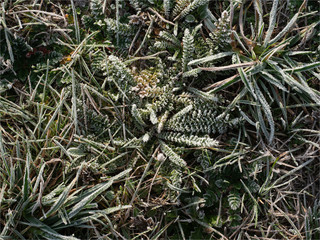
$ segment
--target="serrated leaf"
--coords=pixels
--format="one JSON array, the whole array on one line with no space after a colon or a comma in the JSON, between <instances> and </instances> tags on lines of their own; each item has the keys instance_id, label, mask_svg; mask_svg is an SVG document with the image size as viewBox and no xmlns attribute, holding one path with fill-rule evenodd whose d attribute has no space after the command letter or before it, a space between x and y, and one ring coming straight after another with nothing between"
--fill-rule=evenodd
<instances>
[{"instance_id":1,"label":"serrated leaf","mask_svg":"<svg viewBox=\"0 0 320 240\"><path fill-rule=\"evenodd\" d=\"M253 193L257 193L260 189L260 185L254 181L249 181L247 184L248 189Z\"/></svg>"},{"instance_id":2,"label":"serrated leaf","mask_svg":"<svg viewBox=\"0 0 320 240\"><path fill-rule=\"evenodd\" d=\"M241 203L241 199L239 194L238 192L234 192L228 195L228 201L229 205L233 211L234 210L235 210L239 208Z\"/></svg>"},{"instance_id":3,"label":"serrated leaf","mask_svg":"<svg viewBox=\"0 0 320 240\"><path fill-rule=\"evenodd\" d=\"M177 165L181 167L184 167L188 164L176 153L167 145L164 142L160 141L161 146L160 144L161 149L165 155L167 155L170 161Z\"/></svg>"},{"instance_id":4,"label":"serrated leaf","mask_svg":"<svg viewBox=\"0 0 320 240\"><path fill-rule=\"evenodd\" d=\"M218 201L218 197L216 193L214 191L208 190L207 190L205 194L203 196L206 202L205 205L206 203L206 207L209 207L213 205L214 203Z\"/></svg>"}]
</instances>

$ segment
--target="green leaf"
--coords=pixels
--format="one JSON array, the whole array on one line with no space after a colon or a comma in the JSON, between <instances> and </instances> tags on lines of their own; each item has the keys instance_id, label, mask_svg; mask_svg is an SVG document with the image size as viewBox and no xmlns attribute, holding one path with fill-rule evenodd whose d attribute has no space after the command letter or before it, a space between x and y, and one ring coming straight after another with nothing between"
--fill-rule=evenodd
<instances>
[{"instance_id":1,"label":"green leaf","mask_svg":"<svg viewBox=\"0 0 320 240\"><path fill-rule=\"evenodd\" d=\"M177 154L167 145L164 142L160 141L161 146L160 144L161 149L165 155L167 155L170 161L177 165L181 167L184 167L188 164Z\"/></svg>"},{"instance_id":2,"label":"green leaf","mask_svg":"<svg viewBox=\"0 0 320 240\"><path fill-rule=\"evenodd\" d=\"M266 41L266 44L271 45L275 43L281 39L291 28L295 23L298 18L299 14L299 12L294 15L294 16L282 31L275 37L267 43Z\"/></svg>"},{"instance_id":3,"label":"green leaf","mask_svg":"<svg viewBox=\"0 0 320 240\"><path fill-rule=\"evenodd\" d=\"M84 198L72 208L69 214L69 217L70 219L75 216L82 210L84 209L86 205L88 205L92 201L100 194L106 190L110 187L111 187L114 181L119 179L128 174L132 169L130 168L126 170L109 179L108 182L103 183L99 184L96 186L96 190L94 191L89 195Z\"/></svg>"},{"instance_id":4,"label":"green leaf","mask_svg":"<svg viewBox=\"0 0 320 240\"><path fill-rule=\"evenodd\" d=\"M192 23L196 21L196 18L192 15L190 14L185 17L185 21L189 23Z\"/></svg>"},{"instance_id":5,"label":"green leaf","mask_svg":"<svg viewBox=\"0 0 320 240\"><path fill-rule=\"evenodd\" d=\"M269 105L266 100L257 84L254 81L254 87L257 98L257 99L260 103L265 114L269 123L270 129L269 139L268 140L270 144L273 140L275 131L275 126L273 118L271 109Z\"/></svg>"},{"instance_id":6,"label":"green leaf","mask_svg":"<svg viewBox=\"0 0 320 240\"><path fill-rule=\"evenodd\" d=\"M199 64L205 63L208 62L215 60L220 59L224 57L233 55L235 53L233 52L224 52L220 53L213 55L198 59L191 61L188 63L188 66Z\"/></svg>"},{"instance_id":7,"label":"green leaf","mask_svg":"<svg viewBox=\"0 0 320 240\"><path fill-rule=\"evenodd\" d=\"M126 209L128 209L132 208L132 205L118 205L120 206L112 207L108 208L103 211L107 214L115 213L114 212Z\"/></svg>"},{"instance_id":8,"label":"green leaf","mask_svg":"<svg viewBox=\"0 0 320 240\"><path fill-rule=\"evenodd\" d=\"M63 205L66 201L70 192L71 191L73 187L76 183L77 182L81 172L84 165L84 163L83 162L78 170L76 176L69 185L65 189L60 195L59 197L47 212L46 211L45 218L46 218L52 214L58 211Z\"/></svg>"},{"instance_id":9,"label":"green leaf","mask_svg":"<svg viewBox=\"0 0 320 240\"><path fill-rule=\"evenodd\" d=\"M256 64L256 62L248 62L246 63L232 64L232 65L217 67L207 67L209 68L200 67L201 70L208 71L213 71L211 72L220 71L224 71L229 70L238 69L246 67L250 67Z\"/></svg>"},{"instance_id":10,"label":"green leaf","mask_svg":"<svg viewBox=\"0 0 320 240\"><path fill-rule=\"evenodd\" d=\"M20 222L26 225L40 229L42 232L43 237L44 237L47 239L67 240L79 240L79 239L75 237L67 236L60 234L47 225L40 221L34 217L29 216L25 216L25 218L28 222L29 223Z\"/></svg>"},{"instance_id":11,"label":"green leaf","mask_svg":"<svg viewBox=\"0 0 320 240\"><path fill-rule=\"evenodd\" d=\"M277 9L279 0L274 0L273 3L269 18L269 25L264 42L264 45L266 45L269 41L273 32L275 25L277 17L276 12L277 14Z\"/></svg>"},{"instance_id":12,"label":"green leaf","mask_svg":"<svg viewBox=\"0 0 320 240\"><path fill-rule=\"evenodd\" d=\"M279 81L279 77L273 75L268 73L269 72L263 71L260 72L262 77L270 83L280 89L286 92L288 92L288 91L284 85Z\"/></svg>"},{"instance_id":13,"label":"green leaf","mask_svg":"<svg viewBox=\"0 0 320 240\"><path fill-rule=\"evenodd\" d=\"M232 210L235 210L239 208L241 203L241 201L240 194L237 192L233 192L229 194L228 197L229 206L230 206Z\"/></svg>"},{"instance_id":14,"label":"green leaf","mask_svg":"<svg viewBox=\"0 0 320 240\"><path fill-rule=\"evenodd\" d=\"M158 135L159 138L182 144L185 144L189 146L200 147L215 147L219 145L219 142L207 136L201 137L200 137L193 135L188 135L180 133L172 132L165 132Z\"/></svg>"},{"instance_id":15,"label":"green leaf","mask_svg":"<svg viewBox=\"0 0 320 240\"><path fill-rule=\"evenodd\" d=\"M238 71L240 75L241 79L246 87L246 88L252 95L256 100L257 98L257 97L253 88L251 79L247 75L243 70L242 68L238 68Z\"/></svg>"},{"instance_id":16,"label":"green leaf","mask_svg":"<svg viewBox=\"0 0 320 240\"><path fill-rule=\"evenodd\" d=\"M69 148L67 151L68 154L73 157L79 157L84 156L87 154L83 151L84 150L78 147L71 147L73 148Z\"/></svg>"},{"instance_id":17,"label":"green leaf","mask_svg":"<svg viewBox=\"0 0 320 240\"><path fill-rule=\"evenodd\" d=\"M285 72L301 72L310 70L316 68L320 66L320 60L319 62L315 62L313 63L307 64L300 66L289 69L284 69Z\"/></svg>"}]
</instances>

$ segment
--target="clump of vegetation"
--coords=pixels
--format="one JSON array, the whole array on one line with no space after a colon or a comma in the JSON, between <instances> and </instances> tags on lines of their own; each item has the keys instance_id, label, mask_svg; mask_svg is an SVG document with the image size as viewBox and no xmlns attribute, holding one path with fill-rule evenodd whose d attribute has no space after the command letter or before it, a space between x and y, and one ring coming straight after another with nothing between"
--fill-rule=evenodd
<instances>
[{"instance_id":1,"label":"clump of vegetation","mask_svg":"<svg viewBox=\"0 0 320 240\"><path fill-rule=\"evenodd\" d=\"M67 1L5 0L0 7L0 238L7 239L242 239L318 239L320 235L320 163L320 117L319 6L316 1L256 0L231 1L203 0L114 0L75 0Z\"/></svg>"}]
</instances>

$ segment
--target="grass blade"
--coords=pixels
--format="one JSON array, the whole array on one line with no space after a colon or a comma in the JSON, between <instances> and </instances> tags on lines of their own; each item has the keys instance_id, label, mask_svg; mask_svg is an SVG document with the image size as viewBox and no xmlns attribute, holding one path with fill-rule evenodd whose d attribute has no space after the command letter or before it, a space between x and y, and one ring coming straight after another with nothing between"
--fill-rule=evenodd
<instances>
[{"instance_id":1,"label":"grass blade","mask_svg":"<svg viewBox=\"0 0 320 240\"><path fill-rule=\"evenodd\" d=\"M267 43L265 44L271 45L275 43L281 39L291 28L295 23L297 21L299 14L300 13L296 13L294 16L282 31L275 37Z\"/></svg>"},{"instance_id":2,"label":"grass blade","mask_svg":"<svg viewBox=\"0 0 320 240\"><path fill-rule=\"evenodd\" d=\"M276 15L278 7L278 4L279 0L274 0L273 3L272 8L270 14L269 21L269 25L263 45L266 46L268 43L274 30L276 22L277 17Z\"/></svg>"},{"instance_id":3,"label":"grass blade","mask_svg":"<svg viewBox=\"0 0 320 240\"><path fill-rule=\"evenodd\" d=\"M119 179L128 174L132 169L130 168L120 173L115 176L110 178L109 181L98 185L96 190L89 195L84 198L78 203L74 206L68 215L70 219L77 215L83 208L93 200L100 194L110 187L111 187L114 181Z\"/></svg>"},{"instance_id":4,"label":"grass blade","mask_svg":"<svg viewBox=\"0 0 320 240\"><path fill-rule=\"evenodd\" d=\"M190 61L188 64L188 66L199 64L205 63L208 62L215 60L220 59L227 56L231 56L235 53L233 52L224 52L216 54L213 55L198 59Z\"/></svg>"}]
</instances>

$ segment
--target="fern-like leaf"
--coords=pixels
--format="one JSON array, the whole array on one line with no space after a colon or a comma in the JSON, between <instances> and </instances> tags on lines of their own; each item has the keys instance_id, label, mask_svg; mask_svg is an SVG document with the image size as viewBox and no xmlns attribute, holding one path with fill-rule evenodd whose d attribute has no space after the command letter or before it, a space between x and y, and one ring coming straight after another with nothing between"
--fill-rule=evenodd
<instances>
[{"instance_id":1,"label":"fern-like leaf","mask_svg":"<svg viewBox=\"0 0 320 240\"><path fill-rule=\"evenodd\" d=\"M184 33L183 42L183 56L182 60L183 66L183 71L186 71L188 68L188 63L192 60L192 56L194 51L194 39L192 35L190 33L189 29L186 29Z\"/></svg>"},{"instance_id":2,"label":"fern-like leaf","mask_svg":"<svg viewBox=\"0 0 320 240\"><path fill-rule=\"evenodd\" d=\"M162 141L160 141L160 146L163 153L168 157L170 161L176 165L181 166L179 167L184 167L188 164L176 153L167 145Z\"/></svg>"},{"instance_id":3,"label":"fern-like leaf","mask_svg":"<svg viewBox=\"0 0 320 240\"><path fill-rule=\"evenodd\" d=\"M200 137L193 135L186 135L181 133L167 132L166 132L164 133L159 134L159 138L166 140L183 144L190 146L197 147L214 147L218 146L219 142L207 136L201 137Z\"/></svg>"},{"instance_id":4,"label":"fern-like leaf","mask_svg":"<svg viewBox=\"0 0 320 240\"><path fill-rule=\"evenodd\" d=\"M233 192L228 195L228 199L229 205L232 210L236 210L240 207L241 201L240 194L237 192Z\"/></svg>"},{"instance_id":5,"label":"fern-like leaf","mask_svg":"<svg viewBox=\"0 0 320 240\"><path fill-rule=\"evenodd\" d=\"M171 0L163 0L163 6L166 18L169 18L170 14L171 6Z\"/></svg>"},{"instance_id":6,"label":"fern-like leaf","mask_svg":"<svg viewBox=\"0 0 320 240\"><path fill-rule=\"evenodd\" d=\"M197 8L206 4L211 0L193 0L189 5L184 8L181 12L174 20L174 21L180 18L182 18L186 16L191 12Z\"/></svg>"},{"instance_id":7,"label":"fern-like leaf","mask_svg":"<svg viewBox=\"0 0 320 240\"><path fill-rule=\"evenodd\" d=\"M143 120L141 115L138 109L137 108L136 104L133 104L132 106L131 113L133 117L134 117L137 122L138 123L142 126L146 126L146 124Z\"/></svg>"}]
</instances>

